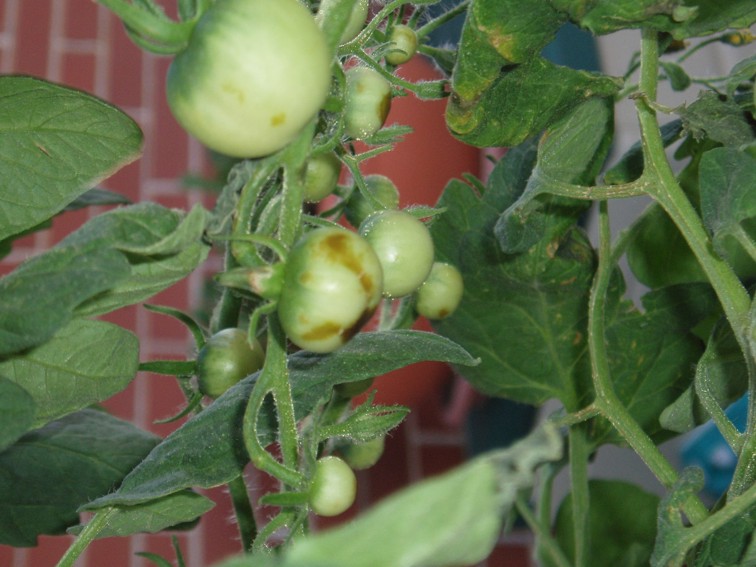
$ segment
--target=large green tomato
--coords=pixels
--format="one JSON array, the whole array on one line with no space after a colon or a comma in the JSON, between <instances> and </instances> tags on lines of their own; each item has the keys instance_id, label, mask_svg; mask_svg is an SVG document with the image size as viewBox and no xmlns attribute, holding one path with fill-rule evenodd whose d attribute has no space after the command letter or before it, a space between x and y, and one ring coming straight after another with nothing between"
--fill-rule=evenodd
<instances>
[{"instance_id":1,"label":"large green tomato","mask_svg":"<svg viewBox=\"0 0 756 567\"><path fill-rule=\"evenodd\" d=\"M382 210L372 214L360 225L359 232L374 249L382 266L384 281L384 295L393 298L401 297L413 292L423 283L430 272L434 259L434 247L431 235L424 223L405 211L399 210Z\"/></svg>"},{"instance_id":2,"label":"large green tomato","mask_svg":"<svg viewBox=\"0 0 756 567\"><path fill-rule=\"evenodd\" d=\"M279 300L278 313L283 328L290 340L300 348L316 352L331 352L344 344L368 321L380 302L382 287L382 274L380 262L369 244L356 233L340 228L317 228L305 235L292 249L286 261L283 289Z\"/></svg>"},{"instance_id":3,"label":"large green tomato","mask_svg":"<svg viewBox=\"0 0 756 567\"><path fill-rule=\"evenodd\" d=\"M198 378L200 392L212 398L216 398L242 379L251 374L261 369L264 363L265 355L262 347L256 339L252 345L248 344L247 333L237 328L228 328L220 331L209 338L204 346L200 351L197 358Z\"/></svg>"},{"instance_id":4,"label":"large green tomato","mask_svg":"<svg viewBox=\"0 0 756 567\"><path fill-rule=\"evenodd\" d=\"M169 68L167 79L167 95L169 107L180 124L206 146L220 153L241 158L265 156L286 146L316 114L324 102L330 87L331 75L331 58L322 33L310 12L298 0L217 0L200 19L193 31L188 47L176 56Z\"/></svg>"}]
</instances>

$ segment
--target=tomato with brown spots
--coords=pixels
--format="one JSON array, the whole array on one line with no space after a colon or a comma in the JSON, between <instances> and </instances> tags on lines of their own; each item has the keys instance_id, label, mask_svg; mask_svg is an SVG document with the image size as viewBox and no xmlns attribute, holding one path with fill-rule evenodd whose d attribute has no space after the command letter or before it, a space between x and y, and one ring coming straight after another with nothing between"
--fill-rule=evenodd
<instances>
[{"instance_id":1,"label":"tomato with brown spots","mask_svg":"<svg viewBox=\"0 0 756 567\"><path fill-rule=\"evenodd\" d=\"M283 290L279 299L278 314L284 330L291 341L300 348L321 353L331 352L346 343L370 318L379 304L383 288L383 276L380 262L370 245L360 236L354 232L339 228L330 227L315 229L305 235L292 249L286 262Z\"/></svg>"}]
</instances>

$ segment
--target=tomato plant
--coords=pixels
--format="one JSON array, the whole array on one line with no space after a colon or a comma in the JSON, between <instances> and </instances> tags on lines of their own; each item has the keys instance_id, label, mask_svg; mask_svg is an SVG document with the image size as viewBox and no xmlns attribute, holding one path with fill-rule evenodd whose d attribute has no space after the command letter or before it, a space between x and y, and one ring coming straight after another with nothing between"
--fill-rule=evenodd
<instances>
[{"instance_id":1,"label":"tomato plant","mask_svg":"<svg viewBox=\"0 0 756 567\"><path fill-rule=\"evenodd\" d=\"M756 261L756 132L754 122L753 2L692 0L377 2L371 13L365 0L179 0L173 5L146 0L97 0L123 20L126 35L140 48L168 57L167 104L185 130L229 162L210 184L218 190L187 211L130 199L101 187L110 174L158 144L121 110L83 91L17 73L0 76L0 257L6 258L0 291L0 545L33 548L41 536L71 536L57 567L72 567L95 539L191 527L214 506L206 489L226 486L239 533L239 553L221 567L354 567L479 565L489 559L515 514L532 534L534 556L541 566L751 567L756 555L756 394L754 272ZM337 516L355 503L355 470L372 465L409 409L380 403L373 392L393 371L425 360L444 363L489 402L505 402L495 432L521 429L511 408L557 408L523 437L486 451L456 468L401 491L338 527L310 530L311 513ZM448 180L437 203L403 208L390 170L378 176L372 160L412 138L409 125L385 122L393 96L440 100L444 125L461 143L485 149L491 169ZM133 424L99 408L124 390L153 382L182 396L178 410L154 429L141 415ZM611 75L570 59L601 35L606 43L637 35L625 71ZM212 279L206 315L147 302L193 274ZM114 321L133 321L138 331L165 316L192 338L185 356L158 357L161 348ZM597 479L589 463L604 460L608 446L626 447L654 481L653 491L614 467ZM685 438L694 449L714 432L717 441L694 453L698 467L682 467L660 447ZM649 207L621 231L608 201L642 197ZM697 54L724 48L736 63L716 74L694 69ZM412 56L431 58L439 78L413 83L400 65ZM67 236L43 233L68 211L94 206ZM625 146L619 104L635 113L638 143ZM252 468L271 477L270 492L251 498L247 482ZM54 247L31 256L22 237L38 234ZM175 540L176 565L197 564L202 558L183 559L182 540ZM413 329L420 315L430 319L433 333ZM462 33L438 40L459 22ZM434 144L419 150L437 160ZM157 565L172 562L147 553Z\"/></svg>"},{"instance_id":2,"label":"tomato plant","mask_svg":"<svg viewBox=\"0 0 756 567\"><path fill-rule=\"evenodd\" d=\"M168 103L175 117L184 128L211 149L235 157L260 157L279 150L291 141L316 114L324 102L330 85L330 62L325 42L311 14L296 0L269 2L262 0L220 0L207 10L197 23L186 48L176 55L169 68L167 79Z\"/></svg>"},{"instance_id":3,"label":"tomato plant","mask_svg":"<svg viewBox=\"0 0 756 567\"><path fill-rule=\"evenodd\" d=\"M389 297L401 297L411 293L423 283L430 272L434 258L433 241L425 224L406 211L398 210L383 210L371 214L360 226L360 233L375 251L383 271L383 293Z\"/></svg>"},{"instance_id":4,"label":"tomato plant","mask_svg":"<svg viewBox=\"0 0 756 567\"><path fill-rule=\"evenodd\" d=\"M205 344L200 351L197 358L197 372L199 391L205 395L216 398L242 379L262 368L264 360L264 352L260 343L255 339L252 344L248 344L247 333L237 328L228 328L215 333Z\"/></svg>"}]
</instances>

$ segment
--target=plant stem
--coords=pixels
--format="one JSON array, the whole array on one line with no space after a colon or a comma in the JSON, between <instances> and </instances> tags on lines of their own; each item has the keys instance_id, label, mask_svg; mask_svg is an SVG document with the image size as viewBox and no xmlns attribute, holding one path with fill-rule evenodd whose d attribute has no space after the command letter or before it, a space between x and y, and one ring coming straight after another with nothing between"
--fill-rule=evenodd
<instances>
[{"instance_id":1,"label":"plant stem","mask_svg":"<svg viewBox=\"0 0 756 567\"><path fill-rule=\"evenodd\" d=\"M590 564L589 554L590 544L589 515L590 501L588 481L588 462L590 455L590 448L584 426L579 425L569 428L569 455L572 508L573 533L575 554L574 561L574 567L584 567Z\"/></svg>"},{"instance_id":2,"label":"plant stem","mask_svg":"<svg viewBox=\"0 0 756 567\"><path fill-rule=\"evenodd\" d=\"M112 507L108 507L97 512L84 527L82 531L59 561L56 567L72 567L78 558L94 540L97 536L107 525L112 515L115 513L116 509Z\"/></svg>"},{"instance_id":3,"label":"plant stem","mask_svg":"<svg viewBox=\"0 0 756 567\"><path fill-rule=\"evenodd\" d=\"M250 552L253 542L257 535L257 528L253 509L249 497L246 484L243 475L240 475L228 483L229 492L232 502L237 524L239 530L242 547L245 553Z\"/></svg>"},{"instance_id":4,"label":"plant stem","mask_svg":"<svg viewBox=\"0 0 756 567\"><path fill-rule=\"evenodd\" d=\"M646 29L642 31L640 89L644 96L636 98L636 107L640 125L645 168L644 173L654 181L648 186L648 194L658 202L676 225L696 257L714 289L744 353L748 353L746 335L750 302L749 295L730 266L714 252L711 242L699 216L679 185L667 159L655 111L649 102L655 102L657 89L658 57L658 37L655 31Z\"/></svg>"},{"instance_id":5,"label":"plant stem","mask_svg":"<svg viewBox=\"0 0 756 567\"><path fill-rule=\"evenodd\" d=\"M677 479L677 472L621 402L617 396L612 384L605 340L605 318L604 307L611 274L614 265L611 248L607 201L601 201L599 213L599 263L589 298L589 320L588 339L592 370L592 378L596 395L595 405L617 430L666 488L672 488ZM686 513L693 523L703 520L708 515L708 511L700 501L696 499L690 501L686 507Z\"/></svg>"},{"instance_id":6,"label":"plant stem","mask_svg":"<svg viewBox=\"0 0 756 567\"><path fill-rule=\"evenodd\" d=\"M547 529L546 529L539 523L530 509L528 503L522 495L518 495L516 501L516 506L519 514L525 521L536 536L538 540L539 551L544 555L548 557L554 567L572 567L569 561L565 556L562 550Z\"/></svg>"},{"instance_id":7,"label":"plant stem","mask_svg":"<svg viewBox=\"0 0 756 567\"><path fill-rule=\"evenodd\" d=\"M156 53L166 54L177 53L186 47L197 20L181 22L172 21L168 17L151 12L125 0L96 0L115 13L133 33L150 43L139 43L144 47L151 50L150 44L154 44Z\"/></svg>"}]
</instances>

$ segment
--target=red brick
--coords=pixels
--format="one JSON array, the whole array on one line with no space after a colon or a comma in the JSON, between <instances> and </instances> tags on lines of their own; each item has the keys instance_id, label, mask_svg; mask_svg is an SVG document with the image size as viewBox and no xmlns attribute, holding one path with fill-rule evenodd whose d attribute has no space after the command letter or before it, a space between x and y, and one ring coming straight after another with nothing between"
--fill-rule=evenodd
<instances>
[{"instance_id":1,"label":"red brick","mask_svg":"<svg viewBox=\"0 0 756 567\"><path fill-rule=\"evenodd\" d=\"M98 9L97 5L90 0L68 0L68 4L65 19L65 29L64 34L66 38L81 39L95 39L97 36L97 29Z\"/></svg>"},{"instance_id":2,"label":"red brick","mask_svg":"<svg viewBox=\"0 0 756 567\"><path fill-rule=\"evenodd\" d=\"M509 544L504 543L497 546L487 560L488 567L530 567L532 564L530 558L532 553L529 546Z\"/></svg>"},{"instance_id":3,"label":"red brick","mask_svg":"<svg viewBox=\"0 0 756 567\"><path fill-rule=\"evenodd\" d=\"M109 70L109 84L110 102L120 107L140 107L143 103L142 82L142 67L144 54L127 36L122 24L115 17L111 16L109 31L111 64Z\"/></svg>"},{"instance_id":4,"label":"red brick","mask_svg":"<svg viewBox=\"0 0 756 567\"><path fill-rule=\"evenodd\" d=\"M53 567L65 553L74 538L66 536L41 536L38 540L38 546L34 548L30 548L27 552L28 553L25 567Z\"/></svg>"},{"instance_id":5,"label":"red brick","mask_svg":"<svg viewBox=\"0 0 756 567\"><path fill-rule=\"evenodd\" d=\"M96 540L87 548L86 555L86 565L93 567L101 566L116 567L129 567L132 554L130 542L129 538L106 538Z\"/></svg>"},{"instance_id":6,"label":"red brick","mask_svg":"<svg viewBox=\"0 0 756 567\"><path fill-rule=\"evenodd\" d=\"M12 547L4 545L0 545L0 565L7 566L13 565L12 564L14 554L14 550Z\"/></svg>"},{"instance_id":7,"label":"red brick","mask_svg":"<svg viewBox=\"0 0 756 567\"><path fill-rule=\"evenodd\" d=\"M159 375L144 373L138 379L147 380L149 385L149 394L146 401L149 405L150 424L148 428L152 433L165 437L177 429L185 422L186 418L173 422L161 424L154 421L162 420L173 417L185 407L187 402L175 378L171 376Z\"/></svg>"},{"instance_id":8,"label":"red brick","mask_svg":"<svg viewBox=\"0 0 756 567\"><path fill-rule=\"evenodd\" d=\"M18 40L16 48L15 72L42 77L46 74L47 68L49 44L50 17L52 0L36 0L31 2L27 1L19 3L20 16Z\"/></svg>"},{"instance_id":9,"label":"red brick","mask_svg":"<svg viewBox=\"0 0 756 567\"><path fill-rule=\"evenodd\" d=\"M216 506L202 517L200 524L204 541L205 555L203 565L211 565L229 556L242 552L238 529L233 517L233 507L226 487L220 487L202 491L204 494L215 502Z\"/></svg>"},{"instance_id":10,"label":"red brick","mask_svg":"<svg viewBox=\"0 0 756 567\"><path fill-rule=\"evenodd\" d=\"M187 156L188 136L172 115L167 103L164 86L167 70L170 60L165 58L156 59L154 82L154 91L155 107L154 111L155 125L151 138L148 140L152 153L150 177L177 179L188 172Z\"/></svg>"},{"instance_id":11,"label":"red brick","mask_svg":"<svg viewBox=\"0 0 756 567\"><path fill-rule=\"evenodd\" d=\"M66 85L77 88L89 93L95 92L95 74L96 58L94 54L86 53L76 53L68 52L63 58L61 82Z\"/></svg>"}]
</instances>

